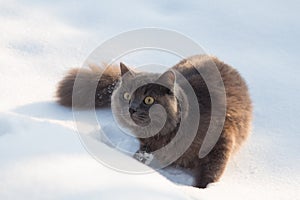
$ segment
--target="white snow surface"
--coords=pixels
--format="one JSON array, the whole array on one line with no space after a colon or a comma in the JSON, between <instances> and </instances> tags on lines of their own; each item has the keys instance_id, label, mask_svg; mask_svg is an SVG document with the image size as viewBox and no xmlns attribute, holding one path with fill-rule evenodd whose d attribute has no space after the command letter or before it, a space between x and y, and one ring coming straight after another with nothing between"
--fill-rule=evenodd
<instances>
[{"instance_id":1,"label":"white snow surface","mask_svg":"<svg viewBox=\"0 0 300 200\"><path fill-rule=\"evenodd\" d=\"M0 200L29 199L172 199L273 199L300 199L300 158L299 154L300 128L300 106L299 73L300 32L299 13L300 3L296 1L273 1L269 0L255 1L155 1L98 1L94 0L82 1L38 1L34 0L12 1L0 1L0 134ZM238 69L248 83L254 104L254 119L252 135L239 153L232 158L224 175L218 183L211 184L207 189L199 189L191 187L192 179L189 175L172 169L163 171L164 176L157 172L135 175L116 171L103 165L87 152L78 137L71 109L57 105L54 98L55 86L69 68L80 66L92 51L104 41L122 32L143 27L157 27L175 30L186 35L204 47L208 53L213 54ZM128 161L135 162L131 157L114 150L113 154L120 163ZM145 62L142 55L139 59L128 59L132 64ZM171 66L179 60L171 58L165 63ZM105 128L109 129L111 124L104 118ZM109 109L99 113L110 115ZM116 142L127 141L111 137ZM110 150L102 153L110 155ZM166 176L174 181L167 180Z\"/></svg>"}]
</instances>

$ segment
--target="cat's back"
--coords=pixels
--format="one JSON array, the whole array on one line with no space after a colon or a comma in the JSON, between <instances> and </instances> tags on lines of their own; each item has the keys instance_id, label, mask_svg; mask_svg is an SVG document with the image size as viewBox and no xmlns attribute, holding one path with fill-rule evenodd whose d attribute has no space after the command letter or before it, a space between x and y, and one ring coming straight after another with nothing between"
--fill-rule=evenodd
<instances>
[{"instance_id":1,"label":"cat's back","mask_svg":"<svg viewBox=\"0 0 300 200\"><path fill-rule=\"evenodd\" d=\"M243 140L247 137L250 131L250 127L252 118L252 105L247 85L245 81L236 69L212 56L204 55L196 55L183 60L173 67L173 68L181 73L189 82L194 89L199 101L202 106L202 110L210 109L211 103L210 99L212 95L210 92L219 92L218 88L223 86L217 82L212 84L215 88L209 91L205 80L216 80L214 76L221 76L221 80L223 83L225 89L226 99L226 117L224 127L224 129L234 129L239 131L233 131L239 133L237 139L237 144L241 144Z\"/></svg>"}]
</instances>

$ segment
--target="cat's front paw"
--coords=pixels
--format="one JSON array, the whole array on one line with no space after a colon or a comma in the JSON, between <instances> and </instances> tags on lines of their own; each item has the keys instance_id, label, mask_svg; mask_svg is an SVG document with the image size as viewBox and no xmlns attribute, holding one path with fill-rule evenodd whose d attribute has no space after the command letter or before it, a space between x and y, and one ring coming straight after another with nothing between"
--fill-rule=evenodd
<instances>
[{"instance_id":1,"label":"cat's front paw","mask_svg":"<svg viewBox=\"0 0 300 200\"><path fill-rule=\"evenodd\" d=\"M134 154L134 158L143 163L147 165L149 165L153 159L153 154L149 153L148 153L145 151L139 151Z\"/></svg>"}]
</instances>

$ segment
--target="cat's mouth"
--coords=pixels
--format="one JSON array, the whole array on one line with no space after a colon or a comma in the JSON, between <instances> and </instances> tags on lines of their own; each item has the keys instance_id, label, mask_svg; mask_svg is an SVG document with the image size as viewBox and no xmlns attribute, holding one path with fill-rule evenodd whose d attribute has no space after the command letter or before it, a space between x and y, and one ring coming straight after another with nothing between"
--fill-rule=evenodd
<instances>
[{"instance_id":1,"label":"cat's mouth","mask_svg":"<svg viewBox=\"0 0 300 200\"><path fill-rule=\"evenodd\" d=\"M142 126L146 126L149 125L149 124L151 121L148 115L144 114L134 113L130 115L132 120L134 121L136 125Z\"/></svg>"}]
</instances>

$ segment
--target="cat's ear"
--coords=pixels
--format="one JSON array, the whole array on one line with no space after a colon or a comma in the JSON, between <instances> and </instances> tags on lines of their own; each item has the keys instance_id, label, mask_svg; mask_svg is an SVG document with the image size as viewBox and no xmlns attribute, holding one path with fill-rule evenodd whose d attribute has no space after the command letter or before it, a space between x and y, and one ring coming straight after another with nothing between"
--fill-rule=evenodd
<instances>
[{"instance_id":1,"label":"cat's ear","mask_svg":"<svg viewBox=\"0 0 300 200\"><path fill-rule=\"evenodd\" d=\"M161 75L160 76L157 80L156 82L163 85L172 90L174 86L175 82L175 73L173 71L169 70L165 72Z\"/></svg>"},{"instance_id":2,"label":"cat's ear","mask_svg":"<svg viewBox=\"0 0 300 200\"><path fill-rule=\"evenodd\" d=\"M126 73L131 76L134 76L134 72L123 63L121 61L120 66L121 76L125 75Z\"/></svg>"}]
</instances>

